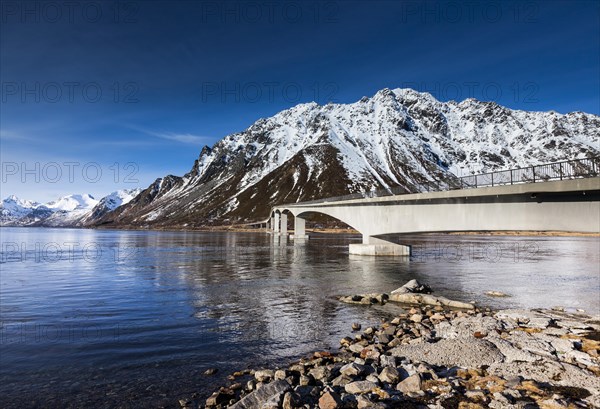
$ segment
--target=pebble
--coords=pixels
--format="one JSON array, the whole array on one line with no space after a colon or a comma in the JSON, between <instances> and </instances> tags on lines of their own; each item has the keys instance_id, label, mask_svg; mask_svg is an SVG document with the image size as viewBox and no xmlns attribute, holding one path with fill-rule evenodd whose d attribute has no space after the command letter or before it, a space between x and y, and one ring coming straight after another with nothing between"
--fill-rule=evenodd
<instances>
[{"instance_id":1,"label":"pebble","mask_svg":"<svg viewBox=\"0 0 600 409\"><path fill-rule=\"evenodd\" d=\"M442 321L446 320L446 318L443 314L437 313L435 313L430 316L430 320L435 321Z\"/></svg>"},{"instance_id":2,"label":"pebble","mask_svg":"<svg viewBox=\"0 0 600 409\"><path fill-rule=\"evenodd\" d=\"M355 363L351 363L344 366L340 369L340 373L346 376L353 377L353 376L357 376L365 372L366 368L362 365Z\"/></svg>"},{"instance_id":3,"label":"pebble","mask_svg":"<svg viewBox=\"0 0 600 409\"><path fill-rule=\"evenodd\" d=\"M282 406L283 409L293 409L300 405L301 403L300 397L295 393L293 392L286 392L283 399Z\"/></svg>"},{"instance_id":4,"label":"pebble","mask_svg":"<svg viewBox=\"0 0 600 409\"><path fill-rule=\"evenodd\" d=\"M347 393L358 394L370 392L377 388L377 384L373 382L369 381L355 381L345 385L345 390Z\"/></svg>"},{"instance_id":5,"label":"pebble","mask_svg":"<svg viewBox=\"0 0 600 409\"><path fill-rule=\"evenodd\" d=\"M410 316L410 320L416 323L420 323L423 319L423 315L421 314L413 314Z\"/></svg>"},{"instance_id":6,"label":"pebble","mask_svg":"<svg viewBox=\"0 0 600 409\"><path fill-rule=\"evenodd\" d=\"M274 371L270 370L259 370L254 373L254 375L255 379L259 382L263 382L271 380L274 376Z\"/></svg>"},{"instance_id":7,"label":"pebble","mask_svg":"<svg viewBox=\"0 0 600 409\"><path fill-rule=\"evenodd\" d=\"M379 379L383 382L390 383L396 383L398 382L400 378L400 374L396 368L392 366L385 366L379 375Z\"/></svg>"},{"instance_id":8,"label":"pebble","mask_svg":"<svg viewBox=\"0 0 600 409\"><path fill-rule=\"evenodd\" d=\"M320 409L336 409L342 407L343 403L340 397L337 393L328 391L323 394L320 398L318 403Z\"/></svg>"},{"instance_id":9,"label":"pebble","mask_svg":"<svg viewBox=\"0 0 600 409\"><path fill-rule=\"evenodd\" d=\"M396 389L404 393L415 392L420 391L422 383L421 380L421 376L418 374L414 374L405 379L401 382L397 384Z\"/></svg>"},{"instance_id":10,"label":"pebble","mask_svg":"<svg viewBox=\"0 0 600 409\"><path fill-rule=\"evenodd\" d=\"M306 386L310 384L311 382L311 378L307 376L303 375L301 375L299 379L299 384L302 386Z\"/></svg>"},{"instance_id":11,"label":"pebble","mask_svg":"<svg viewBox=\"0 0 600 409\"><path fill-rule=\"evenodd\" d=\"M286 371L284 370L276 370L274 374L274 379L278 380L282 380L286 379L287 375Z\"/></svg>"},{"instance_id":12,"label":"pebble","mask_svg":"<svg viewBox=\"0 0 600 409\"><path fill-rule=\"evenodd\" d=\"M378 385L380 381L378 377L372 374L371 374L366 377L366 381L372 382L373 383L377 385Z\"/></svg>"},{"instance_id":13,"label":"pebble","mask_svg":"<svg viewBox=\"0 0 600 409\"><path fill-rule=\"evenodd\" d=\"M392 356L382 355L380 357L380 365L385 367L389 366L394 367L396 366L396 357Z\"/></svg>"}]
</instances>

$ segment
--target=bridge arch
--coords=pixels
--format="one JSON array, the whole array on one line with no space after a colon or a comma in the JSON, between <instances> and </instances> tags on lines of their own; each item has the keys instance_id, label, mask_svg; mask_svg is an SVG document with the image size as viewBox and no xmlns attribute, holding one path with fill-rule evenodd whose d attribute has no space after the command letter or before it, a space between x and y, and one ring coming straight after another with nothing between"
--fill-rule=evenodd
<instances>
[{"instance_id":1,"label":"bridge arch","mask_svg":"<svg viewBox=\"0 0 600 409\"><path fill-rule=\"evenodd\" d=\"M281 228L273 232L283 235L287 235L287 214L292 214L294 217L294 239L308 239L305 228L306 219L309 214L320 214L328 216L341 222L351 227L357 231L362 235L362 244L350 244L350 250L352 254L363 254L400 255L410 255L410 247L390 242L386 240L368 234L364 227L350 217L346 217L343 211L340 211L334 207L297 208L289 207L277 207L274 211L281 215Z\"/></svg>"},{"instance_id":2,"label":"bridge arch","mask_svg":"<svg viewBox=\"0 0 600 409\"><path fill-rule=\"evenodd\" d=\"M362 235L364 244L374 243L376 242L380 244L385 243L389 243L371 236L367 233L368 229L360 223L360 219L353 218L346 212L336 207L317 207L305 208L283 207L279 207L274 210L281 213L286 212L293 215L295 221L294 226L296 232L300 231L300 235L306 235L305 230L305 222L307 217L311 214L321 214L337 220L351 227Z\"/></svg>"},{"instance_id":3,"label":"bridge arch","mask_svg":"<svg viewBox=\"0 0 600 409\"><path fill-rule=\"evenodd\" d=\"M309 211L299 211L301 212L296 211L294 217L304 219L308 219L312 215L322 215L327 216L349 226L355 230L360 231L356 226L352 225L352 221L345 220L336 215L332 212L329 212L321 210L317 211L318 210L311 210Z\"/></svg>"}]
</instances>

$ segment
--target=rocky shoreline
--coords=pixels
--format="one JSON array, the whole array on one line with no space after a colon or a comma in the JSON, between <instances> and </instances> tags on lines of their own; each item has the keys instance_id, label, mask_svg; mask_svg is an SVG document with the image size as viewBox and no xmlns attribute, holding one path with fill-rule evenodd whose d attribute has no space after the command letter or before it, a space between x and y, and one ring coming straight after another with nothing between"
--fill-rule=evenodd
<instances>
[{"instance_id":1,"label":"rocky shoreline","mask_svg":"<svg viewBox=\"0 0 600 409\"><path fill-rule=\"evenodd\" d=\"M549 408L600 408L600 318L561 310L504 310L494 311L474 307L457 310L446 305L434 303L430 305L407 306L407 312L375 327L362 328L359 323L352 324L352 335L341 339L339 353L319 351L285 368L245 370L229 375L229 384L220 388L205 401L182 399L178 402L182 408L232 408L236 409L307 408L333 409L338 408ZM406 286L414 288L414 283L409 283L391 294L414 294ZM368 304L389 301L383 297L367 295ZM421 286L420 291L427 292L428 287ZM366 304L362 299L353 302Z\"/></svg>"}]
</instances>

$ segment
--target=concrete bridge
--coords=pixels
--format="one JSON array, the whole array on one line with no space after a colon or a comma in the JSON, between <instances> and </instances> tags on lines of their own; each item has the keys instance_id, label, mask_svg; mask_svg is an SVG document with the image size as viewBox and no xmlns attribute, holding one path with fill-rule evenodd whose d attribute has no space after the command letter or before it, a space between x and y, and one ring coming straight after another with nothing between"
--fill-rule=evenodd
<instances>
[{"instance_id":1,"label":"concrete bridge","mask_svg":"<svg viewBox=\"0 0 600 409\"><path fill-rule=\"evenodd\" d=\"M387 241L385 235L411 233L482 231L554 231L600 233L600 178L596 168L586 177L530 183L505 184L492 186L367 198L308 202L283 205L274 207L271 213L270 228L275 235L287 236L288 215L294 216L294 233L291 237L297 240L307 239L304 220L312 214L324 214L339 220L354 228L362 234L363 244L350 244L350 254L375 255L410 255L410 247Z\"/></svg>"}]
</instances>

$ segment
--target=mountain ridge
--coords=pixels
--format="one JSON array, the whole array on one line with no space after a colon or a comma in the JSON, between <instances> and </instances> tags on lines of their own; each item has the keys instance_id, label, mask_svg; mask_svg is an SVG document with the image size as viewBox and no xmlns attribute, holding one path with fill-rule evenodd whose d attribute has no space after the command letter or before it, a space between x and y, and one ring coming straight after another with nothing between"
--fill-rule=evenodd
<instances>
[{"instance_id":1,"label":"mountain ridge","mask_svg":"<svg viewBox=\"0 0 600 409\"><path fill-rule=\"evenodd\" d=\"M294 202L379 189L401 188L408 192L427 182L452 179L457 176L599 155L597 137L600 133L600 117L580 112L565 114L512 110L492 102L473 100L440 102L429 94L407 89L384 89L371 96L350 104L328 104L304 103L279 112L271 117L259 119L245 130L228 135L210 147L204 146L189 172L182 176L169 175L159 178L126 205L106 214L98 221L99 225L151 227L199 227L212 224L241 222L266 218L272 204Z\"/></svg>"}]
</instances>

